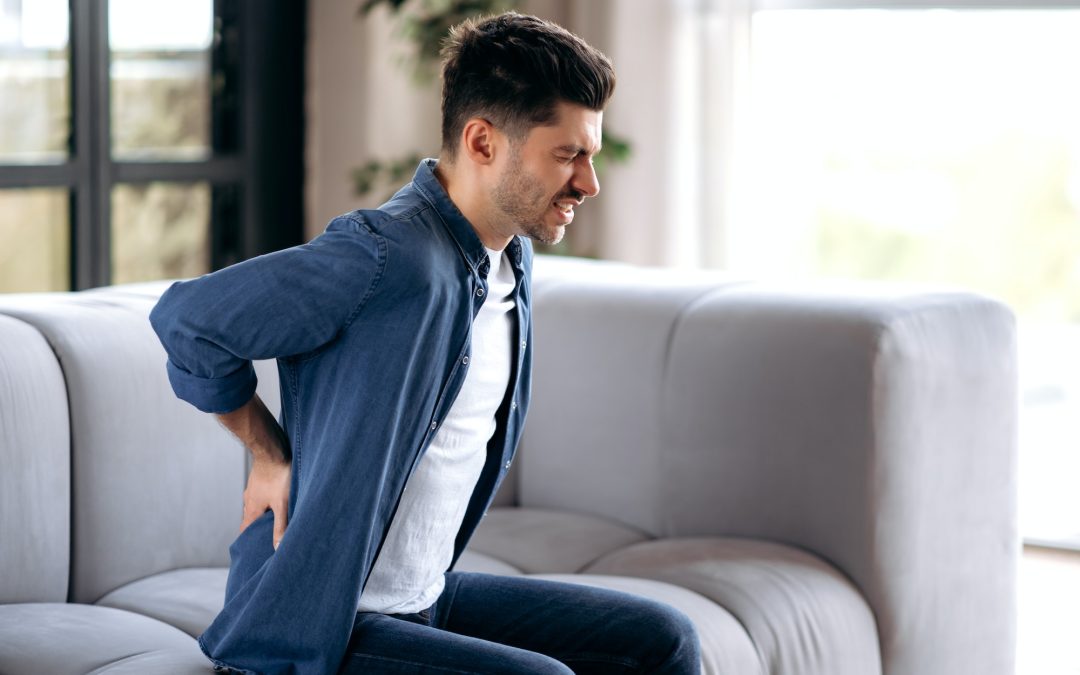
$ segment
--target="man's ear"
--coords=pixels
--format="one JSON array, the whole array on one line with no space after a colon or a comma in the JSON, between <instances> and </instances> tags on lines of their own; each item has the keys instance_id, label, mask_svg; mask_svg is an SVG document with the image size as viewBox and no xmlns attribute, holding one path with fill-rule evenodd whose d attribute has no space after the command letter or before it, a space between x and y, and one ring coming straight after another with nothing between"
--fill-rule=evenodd
<instances>
[{"instance_id":1,"label":"man's ear","mask_svg":"<svg viewBox=\"0 0 1080 675\"><path fill-rule=\"evenodd\" d=\"M472 161L477 164L484 165L491 164L495 159L499 133L489 121L479 117L475 117L468 120L464 126L462 133L462 152Z\"/></svg>"}]
</instances>

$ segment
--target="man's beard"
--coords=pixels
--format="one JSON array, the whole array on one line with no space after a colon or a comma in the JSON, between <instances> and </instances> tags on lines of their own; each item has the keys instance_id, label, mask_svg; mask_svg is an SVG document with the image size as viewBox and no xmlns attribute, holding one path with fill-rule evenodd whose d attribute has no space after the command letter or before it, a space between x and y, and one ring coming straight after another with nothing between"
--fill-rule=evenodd
<instances>
[{"instance_id":1,"label":"man's beard","mask_svg":"<svg viewBox=\"0 0 1080 675\"><path fill-rule=\"evenodd\" d=\"M562 197L573 198L580 202L582 195L570 194L547 200L542 184L523 169L518 151L515 149L509 159L509 165L492 192L492 199L494 203L515 228L529 238L545 244L555 244L562 240L566 226L546 226L544 222L553 201Z\"/></svg>"}]
</instances>

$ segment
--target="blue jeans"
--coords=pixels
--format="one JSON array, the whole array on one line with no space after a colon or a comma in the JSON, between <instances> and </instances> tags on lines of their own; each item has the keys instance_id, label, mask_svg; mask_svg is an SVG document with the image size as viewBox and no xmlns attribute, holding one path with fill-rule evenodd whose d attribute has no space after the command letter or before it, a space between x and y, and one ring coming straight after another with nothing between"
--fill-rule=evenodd
<instances>
[{"instance_id":1,"label":"blue jeans","mask_svg":"<svg viewBox=\"0 0 1080 675\"><path fill-rule=\"evenodd\" d=\"M643 673L693 675L700 674L700 644L690 618L669 605L624 592L536 578L452 571L445 574L445 590L430 608L411 614L391 615L358 611L340 675L409 673L560 674L576 673L605 674Z\"/></svg>"}]
</instances>

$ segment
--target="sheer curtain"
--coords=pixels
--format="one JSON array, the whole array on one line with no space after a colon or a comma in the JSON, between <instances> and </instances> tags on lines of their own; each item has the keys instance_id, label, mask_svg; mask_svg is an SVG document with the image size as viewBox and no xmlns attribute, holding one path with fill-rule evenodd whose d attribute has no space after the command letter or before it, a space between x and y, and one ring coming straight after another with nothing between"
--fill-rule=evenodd
<instances>
[{"instance_id":1,"label":"sheer curtain","mask_svg":"<svg viewBox=\"0 0 1080 675\"><path fill-rule=\"evenodd\" d=\"M609 167L602 177L602 198L585 208L571 235L571 252L641 264L683 267L724 266L727 255L725 236L728 222L736 207L737 183L732 169L736 160L735 130L741 122L740 93L747 85L751 0L597 0L552 6L537 2L531 4L602 49L614 62L619 76L617 92L605 115L605 129L630 141L633 149L628 163Z\"/></svg>"}]
</instances>

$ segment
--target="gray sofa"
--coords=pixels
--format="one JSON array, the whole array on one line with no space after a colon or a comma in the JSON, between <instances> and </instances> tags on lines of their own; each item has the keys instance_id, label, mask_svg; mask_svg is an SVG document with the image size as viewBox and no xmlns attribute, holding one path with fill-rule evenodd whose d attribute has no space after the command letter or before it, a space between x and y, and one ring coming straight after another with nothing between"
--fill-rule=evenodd
<instances>
[{"instance_id":1,"label":"gray sofa","mask_svg":"<svg viewBox=\"0 0 1080 675\"><path fill-rule=\"evenodd\" d=\"M688 613L700 629L705 674L1006 675L1013 673L1016 563L1016 376L1014 319L1002 304L971 294L879 285L779 285L538 256L534 283L536 364L533 405L516 465L456 568L559 579L626 590L666 601ZM146 319L165 282L57 294L0 295L0 671L4 675L110 673L210 673L194 639L222 606L230 543L239 525L247 454L214 420L175 398L167 384L164 354ZM279 400L273 364L259 363L260 395L270 404Z\"/></svg>"}]
</instances>

